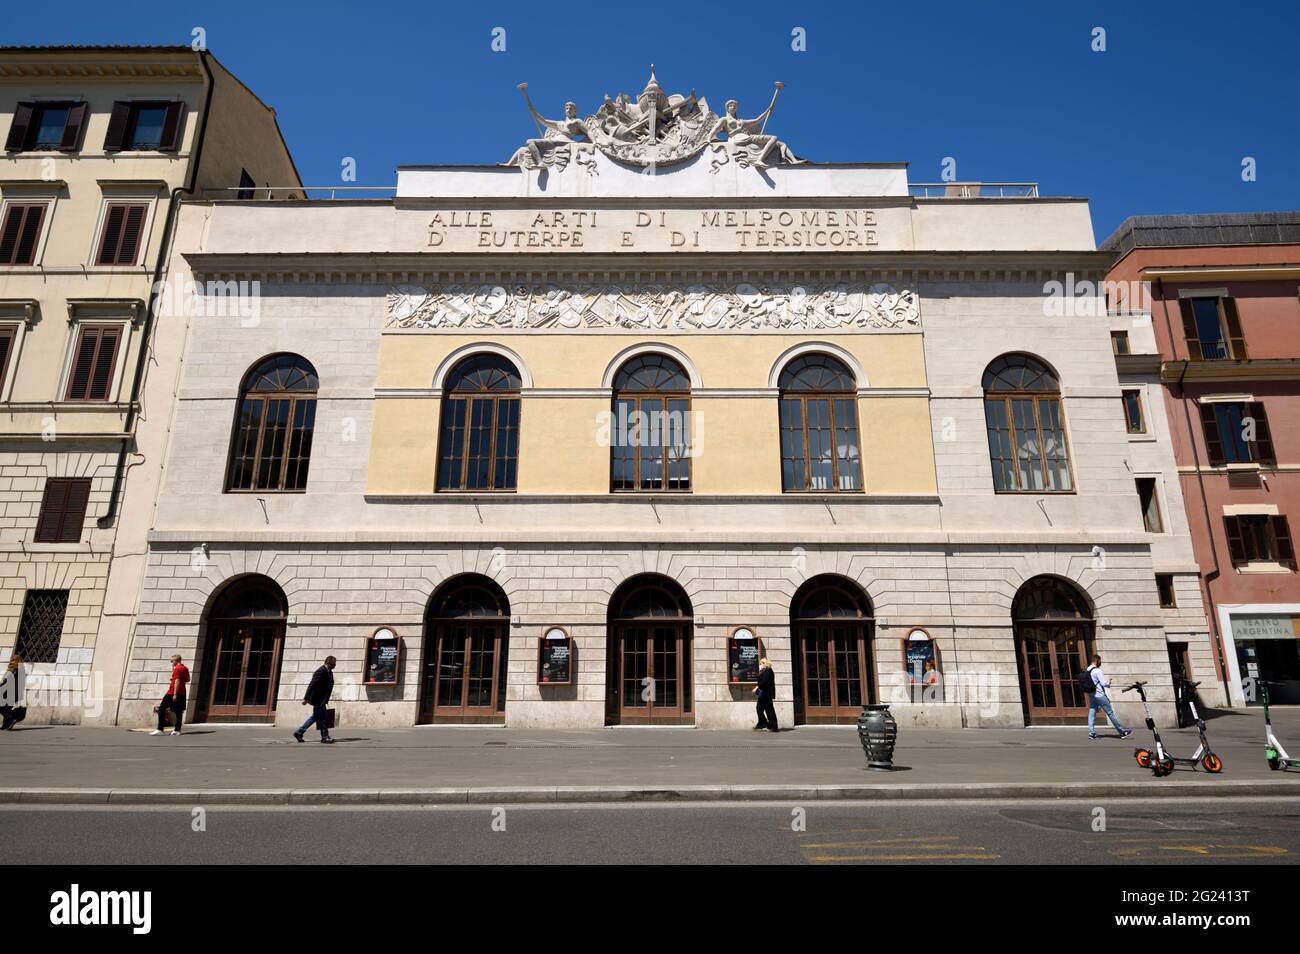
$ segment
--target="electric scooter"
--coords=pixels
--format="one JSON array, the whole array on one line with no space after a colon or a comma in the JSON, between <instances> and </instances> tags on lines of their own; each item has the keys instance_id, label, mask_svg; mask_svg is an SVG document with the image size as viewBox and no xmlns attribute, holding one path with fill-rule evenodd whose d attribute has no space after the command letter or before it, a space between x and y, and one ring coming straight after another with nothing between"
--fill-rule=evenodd
<instances>
[{"instance_id":1,"label":"electric scooter","mask_svg":"<svg viewBox=\"0 0 1300 954\"><path fill-rule=\"evenodd\" d=\"M1174 756L1165 749L1155 724L1144 689L1146 682L1136 682L1122 690L1126 692L1137 690L1144 707L1146 727L1153 733L1155 749L1136 748L1134 753L1136 761L1141 767L1150 768L1156 777L1163 777L1171 774L1177 764L1190 765L1194 771L1198 764L1209 773L1217 774L1223 771L1222 759L1211 751L1205 733L1205 725L1196 707L1194 697L1189 694L1188 701L1192 715L1198 728L1200 744L1193 756L1187 758ZM1188 683L1188 688L1193 689L1200 683Z\"/></svg>"},{"instance_id":2,"label":"electric scooter","mask_svg":"<svg viewBox=\"0 0 1300 954\"><path fill-rule=\"evenodd\" d=\"M1275 735L1272 728L1269 706L1269 697L1268 684L1261 680L1259 683L1261 687L1265 719L1266 745L1266 756L1270 770L1285 770L1293 768L1300 768L1300 758L1294 758L1290 757Z\"/></svg>"}]
</instances>

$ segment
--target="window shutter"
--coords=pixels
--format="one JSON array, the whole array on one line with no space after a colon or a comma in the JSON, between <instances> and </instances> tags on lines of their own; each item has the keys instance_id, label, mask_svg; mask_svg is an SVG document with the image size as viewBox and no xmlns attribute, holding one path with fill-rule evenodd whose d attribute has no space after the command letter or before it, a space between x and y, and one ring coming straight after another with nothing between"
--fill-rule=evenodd
<instances>
[{"instance_id":1,"label":"window shutter","mask_svg":"<svg viewBox=\"0 0 1300 954\"><path fill-rule=\"evenodd\" d=\"M66 400L85 400L89 397L91 375L95 362L95 357L99 347L99 329L86 327L81 329L75 352L66 395Z\"/></svg>"},{"instance_id":2,"label":"window shutter","mask_svg":"<svg viewBox=\"0 0 1300 954\"><path fill-rule=\"evenodd\" d=\"M98 257L98 264L116 264L117 251L122 225L126 210L125 206L111 203L108 207L103 228L100 251Z\"/></svg>"},{"instance_id":3,"label":"window shutter","mask_svg":"<svg viewBox=\"0 0 1300 954\"><path fill-rule=\"evenodd\" d=\"M47 480L39 514L34 540L41 543L61 542L64 517L66 510L70 482L65 480L52 479Z\"/></svg>"},{"instance_id":4,"label":"window shutter","mask_svg":"<svg viewBox=\"0 0 1300 954\"><path fill-rule=\"evenodd\" d=\"M18 236L17 246L12 259L12 264L29 265L33 263L35 259L36 246L46 208L44 204L32 204L24 207L25 214Z\"/></svg>"},{"instance_id":5,"label":"window shutter","mask_svg":"<svg viewBox=\"0 0 1300 954\"><path fill-rule=\"evenodd\" d=\"M74 104L70 107L68 117L59 147L60 152L74 152L79 149L87 113L87 104L83 102Z\"/></svg>"},{"instance_id":6,"label":"window shutter","mask_svg":"<svg viewBox=\"0 0 1300 954\"><path fill-rule=\"evenodd\" d=\"M7 377L8 363L10 359L17 334L17 327L13 325L0 326L0 388L2 388Z\"/></svg>"},{"instance_id":7,"label":"window shutter","mask_svg":"<svg viewBox=\"0 0 1300 954\"><path fill-rule=\"evenodd\" d=\"M117 248L115 264L126 265L133 265L138 261L140 240L145 212L147 207L143 205L131 205L125 207L121 236Z\"/></svg>"},{"instance_id":8,"label":"window shutter","mask_svg":"<svg viewBox=\"0 0 1300 954\"><path fill-rule=\"evenodd\" d=\"M1242 360L1248 357L1238 311L1234 297L1223 297L1221 301L1230 342L1231 356L1237 360Z\"/></svg>"},{"instance_id":9,"label":"window shutter","mask_svg":"<svg viewBox=\"0 0 1300 954\"><path fill-rule=\"evenodd\" d=\"M108 400L121 332L118 327L105 327L100 329L98 353L95 360L94 370L90 377L88 398L92 400Z\"/></svg>"},{"instance_id":10,"label":"window shutter","mask_svg":"<svg viewBox=\"0 0 1300 954\"><path fill-rule=\"evenodd\" d=\"M121 152L131 111L131 104L124 102L115 102L112 109L104 144L104 152Z\"/></svg>"},{"instance_id":11,"label":"window shutter","mask_svg":"<svg viewBox=\"0 0 1300 954\"><path fill-rule=\"evenodd\" d=\"M1182 298L1179 303L1185 339L1190 360L1196 361L1203 360L1203 356L1191 298Z\"/></svg>"},{"instance_id":12,"label":"window shutter","mask_svg":"<svg viewBox=\"0 0 1300 954\"><path fill-rule=\"evenodd\" d=\"M29 102L21 102L17 104L6 142L6 150L12 152L22 151L25 147L29 128L32 120L34 109L34 104Z\"/></svg>"},{"instance_id":13,"label":"window shutter","mask_svg":"<svg viewBox=\"0 0 1300 954\"><path fill-rule=\"evenodd\" d=\"M1200 404L1200 413L1204 436L1210 465L1223 465L1226 460L1223 445L1219 431L1218 421L1213 404Z\"/></svg>"},{"instance_id":14,"label":"window shutter","mask_svg":"<svg viewBox=\"0 0 1300 954\"><path fill-rule=\"evenodd\" d=\"M1271 522L1276 550L1277 561L1288 566L1292 569L1296 569L1296 560L1293 545L1289 533L1288 522L1284 516L1271 516Z\"/></svg>"},{"instance_id":15,"label":"window shutter","mask_svg":"<svg viewBox=\"0 0 1300 954\"><path fill-rule=\"evenodd\" d=\"M0 264L12 264L14 260L14 255L19 243L25 211L25 206L10 204L7 208L3 224L0 228Z\"/></svg>"},{"instance_id":16,"label":"window shutter","mask_svg":"<svg viewBox=\"0 0 1300 954\"><path fill-rule=\"evenodd\" d=\"M1247 407L1248 414L1255 420L1255 445L1252 449L1254 453L1254 460L1258 463L1265 464L1276 464L1276 457L1266 414L1263 402L1250 402Z\"/></svg>"},{"instance_id":17,"label":"window shutter","mask_svg":"<svg viewBox=\"0 0 1300 954\"><path fill-rule=\"evenodd\" d=\"M162 128L159 147L159 151L176 151L178 148L181 130L181 122L184 112L185 104L181 102L173 102L168 105Z\"/></svg>"},{"instance_id":18,"label":"window shutter","mask_svg":"<svg viewBox=\"0 0 1300 954\"><path fill-rule=\"evenodd\" d=\"M1231 563L1235 566L1248 562L1246 556L1243 538L1238 517L1234 516L1229 516L1224 518L1227 539Z\"/></svg>"}]
</instances>

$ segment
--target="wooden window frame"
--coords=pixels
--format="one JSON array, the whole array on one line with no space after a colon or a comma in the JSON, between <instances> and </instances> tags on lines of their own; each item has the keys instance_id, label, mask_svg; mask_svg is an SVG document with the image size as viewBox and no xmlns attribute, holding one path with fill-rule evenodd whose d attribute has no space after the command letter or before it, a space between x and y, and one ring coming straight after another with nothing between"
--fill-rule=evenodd
<instances>
[{"instance_id":1,"label":"wooden window frame","mask_svg":"<svg viewBox=\"0 0 1300 954\"><path fill-rule=\"evenodd\" d=\"M1140 507L1142 503L1143 489L1143 484L1149 484L1151 492L1150 499L1150 507L1142 507L1142 513L1145 532L1155 534L1163 534L1167 532L1160 502L1160 481L1156 476L1135 476L1135 487L1138 492ZM1151 526L1151 522L1148 511L1153 508L1156 527Z\"/></svg>"},{"instance_id":2,"label":"wooden window frame","mask_svg":"<svg viewBox=\"0 0 1300 954\"><path fill-rule=\"evenodd\" d=\"M999 489L994 479L995 494L1077 494L1077 484L1073 470L1073 463L1064 411L1064 403L1060 392L1028 391L986 391L984 398L986 414L986 442L988 429L987 418L987 406L991 401L1005 404L1012 454L1012 473L1016 484L1015 488ZM1044 483L1044 488L1025 488L1020 486L1020 474L1017 435L1012 401L1030 399L1034 414L1035 429L1039 450L1037 459ZM1062 437L1065 444L1065 462L1070 481L1070 488L1052 489L1047 487L1047 465L1040 404L1042 400L1051 400L1056 402L1060 416ZM993 462L990 445L990 461L991 467Z\"/></svg>"},{"instance_id":3,"label":"wooden window frame","mask_svg":"<svg viewBox=\"0 0 1300 954\"><path fill-rule=\"evenodd\" d=\"M62 402L77 403L112 404L116 402L120 373L130 337L131 321L88 320L75 323L63 386L60 392ZM77 396L72 394L77 375L77 366L84 338L89 331L101 334L109 330L117 332L118 342L111 359L106 379L104 397L94 397L89 394ZM98 346L86 374L88 391L92 382L96 379L102 357Z\"/></svg>"},{"instance_id":4,"label":"wooden window frame","mask_svg":"<svg viewBox=\"0 0 1300 954\"><path fill-rule=\"evenodd\" d=\"M114 103L104 143L104 152L111 154L121 152L162 153L179 151L184 132L185 102L180 100L155 100L141 99ZM160 142L157 146L139 147L131 140L135 133L140 109L161 108L166 110L163 127L160 133ZM172 132L168 136L169 125Z\"/></svg>"},{"instance_id":5,"label":"wooden window frame","mask_svg":"<svg viewBox=\"0 0 1300 954\"><path fill-rule=\"evenodd\" d=\"M1225 534L1228 545L1230 561L1234 567L1276 563L1286 567L1295 572L1297 568L1293 539L1285 516L1265 513L1225 515L1224 520ZM1245 531L1244 520L1262 520L1266 542L1271 552L1266 555L1260 553L1256 536Z\"/></svg>"},{"instance_id":6,"label":"wooden window frame","mask_svg":"<svg viewBox=\"0 0 1300 954\"><path fill-rule=\"evenodd\" d=\"M690 494L693 488L693 475L690 426L692 406L689 384L687 388L614 388L612 396L613 434L610 451L610 492L617 494ZM656 402L661 406L660 443L663 453L662 488L644 488L640 486L644 451L649 449L643 440L631 444L632 487L618 487L615 483L616 474L615 465L620 459L615 454L621 448L617 441L621 431L619 404L626 401L632 404L630 414L645 413L652 422L654 411L642 411L642 401ZM679 458L685 464L685 486L670 487L672 436L672 408L673 403L683 403L685 407L684 435L686 439L683 456ZM615 376L616 383L629 367L642 359L659 359L659 368L669 365L683 378L689 381L687 370L676 357L655 352L647 352L628 359Z\"/></svg>"},{"instance_id":7,"label":"wooden window frame","mask_svg":"<svg viewBox=\"0 0 1300 954\"><path fill-rule=\"evenodd\" d=\"M20 346L26 326L26 322L0 320L0 339L8 339L8 345L0 359L0 403L7 402L11 393L10 384L11 371L16 371L16 353Z\"/></svg>"},{"instance_id":8,"label":"wooden window frame","mask_svg":"<svg viewBox=\"0 0 1300 954\"><path fill-rule=\"evenodd\" d=\"M1144 435L1148 433L1147 424L1143 402L1143 388L1122 388L1122 400L1124 408L1126 428L1129 435ZM1135 400L1137 416L1137 429L1133 428L1134 422L1129 412L1129 406L1128 395L1133 395Z\"/></svg>"},{"instance_id":9,"label":"wooden window frame","mask_svg":"<svg viewBox=\"0 0 1300 954\"><path fill-rule=\"evenodd\" d=\"M14 197L5 199L0 205L0 235L2 235L11 213L16 208L24 208L22 225L16 237L11 259L16 257L18 250L21 246L21 237L28 217L33 209L40 208L36 232L32 243L30 261L0 260L0 268L36 267L42 260L46 235L54 206L54 199L39 197Z\"/></svg>"},{"instance_id":10,"label":"wooden window frame","mask_svg":"<svg viewBox=\"0 0 1300 954\"><path fill-rule=\"evenodd\" d=\"M509 401L517 403L519 411L515 431L522 434L522 404L519 390L505 391L479 391L451 392L444 394L439 424L439 442L435 491L439 493L497 494L517 492L519 458L517 452L515 458L515 486L499 488L495 486L498 459L497 452L497 442L502 405ZM492 406L490 424L490 440L487 458L488 466L488 487L469 489L466 485L471 456L468 452L468 438L464 437L459 462L459 469L454 486L440 486L444 450L443 431L447 413L456 401L465 402L463 430L468 434L469 425L472 420L473 402L490 402Z\"/></svg>"},{"instance_id":11,"label":"wooden window frame","mask_svg":"<svg viewBox=\"0 0 1300 954\"><path fill-rule=\"evenodd\" d=\"M155 203L153 199L140 197L106 197L102 207L97 237L92 249L92 266L102 268L125 267L137 267L142 262L149 243L153 207ZM121 239L125 233L131 209L137 207L142 210L135 253L131 261L121 261ZM114 207L122 207L126 209L117 230L112 261L103 261L108 244L111 217Z\"/></svg>"},{"instance_id":12,"label":"wooden window frame","mask_svg":"<svg viewBox=\"0 0 1300 954\"><path fill-rule=\"evenodd\" d=\"M225 473L224 492L234 494L294 494L307 493L306 481L310 474L311 448L304 457L295 457L289 453L292 443L296 413L300 404L310 403L315 405L319 397L319 376L310 362L300 356L281 353L260 358L245 376L237 398ZM255 390L248 386L251 377L269 362L281 357L296 357L317 376L317 389L297 389ZM273 401L288 401L283 449L273 484L265 487L257 486L257 476L262 468L267 426L267 406ZM250 463L251 486L239 487L234 485L235 467L240 437L243 431L241 424L245 404L250 401L259 403L262 409L259 415ZM303 487L285 487L291 461L304 460L308 475L302 479ZM314 449L316 425L315 416L316 408L312 407L311 443Z\"/></svg>"},{"instance_id":13,"label":"wooden window frame","mask_svg":"<svg viewBox=\"0 0 1300 954\"><path fill-rule=\"evenodd\" d=\"M1213 293L1197 294L1188 294L1179 299L1180 314L1183 326L1184 338L1189 360L1194 362L1237 361L1248 359L1248 351L1235 297L1217 291ZM1214 300L1216 307L1221 337L1226 353L1224 357L1206 357L1196 321L1194 301Z\"/></svg>"},{"instance_id":14,"label":"wooden window frame","mask_svg":"<svg viewBox=\"0 0 1300 954\"><path fill-rule=\"evenodd\" d=\"M91 478L65 478L53 477L46 480L33 539L34 543L50 544L61 543L81 543L92 485ZM85 497L78 510L70 506L74 489L79 490L79 495ZM57 522L50 533L42 531L48 518ZM63 500L59 507L54 507L56 498L61 495Z\"/></svg>"},{"instance_id":15,"label":"wooden window frame","mask_svg":"<svg viewBox=\"0 0 1300 954\"><path fill-rule=\"evenodd\" d=\"M1236 464L1255 464L1259 466L1275 467L1277 462L1275 449L1264 403L1260 401L1203 401L1199 406L1203 437L1206 447L1207 458L1211 466L1226 466ZM1218 413L1220 407L1240 406L1242 419L1249 417L1255 420L1255 441L1241 441L1246 446L1249 456L1247 460L1229 460L1226 451L1227 446ZM1233 439L1234 454L1238 442Z\"/></svg>"},{"instance_id":16,"label":"wooden window frame","mask_svg":"<svg viewBox=\"0 0 1300 954\"><path fill-rule=\"evenodd\" d=\"M83 100L50 100L46 101L25 101L17 104L4 150L11 153L35 152L42 153L56 152L69 153L80 151L89 115L89 105ZM67 109L69 113L57 146L39 148L35 141L42 114L49 109ZM18 128L22 131L21 140L17 136Z\"/></svg>"},{"instance_id":17,"label":"wooden window frame","mask_svg":"<svg viewBox=\"0 0 1300 954\"><path fill-rule=\"evenodd\" d=\"M1132 354L1130 337L1128 331L1111 331L1110 333L1112 348L1112 353L1117 356L1126 356ZM1119 347L1119 343L1122 339L1124 346L1123 351Z\"/></svg>"},{"instance_id":18,"label":"wooden window frame","mask_svg":"<svg viewBox=\"0 0 1300 954\"><path fill-rule=\"evenodd\" d=\"M798 494L865 494L865 484L862 468L862 444L856 392L840 391L780 391L778 402L799 401L800 430L803 450L803 488L791 488L785 485L785 460L796 461L795 457L786 458L783 446L781 452L783 493ZM809 452L809 420L807 404L809 400L823 401L827 402L828 424L833 446L838 427L835 406L837 401L844 400L852 403L854 415L853 431L857 438L858 455L854 461L856 471L857 487L841 488L840 458L837 452L831 455L833 486L829 489L812 487L811 471L812 465L812 456ZM786 428L778 422L780 431L785 432Z\"/></svg>"}]
</instances>

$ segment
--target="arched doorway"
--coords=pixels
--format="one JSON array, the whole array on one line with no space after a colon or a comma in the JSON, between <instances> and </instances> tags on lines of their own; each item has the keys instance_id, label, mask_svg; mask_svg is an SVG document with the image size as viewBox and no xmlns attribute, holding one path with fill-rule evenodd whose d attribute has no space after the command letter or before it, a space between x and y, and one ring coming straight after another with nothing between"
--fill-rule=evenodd
<instances>
[{"instance_id":1,"label":"arched doorway","mask_svg":"<svg viewBox=\"0 0 1300 954\"><path fill-rule=\"evenodd\" d=\"M437 590L429 604L425 619L424 662L418 721L422 723L488 723L504 721L510 611L507 596L495 582L483 576L468 574L451 579Z\"/></svg>"},{"instance_id":2,"label":"arched doorway","mask_svg":"<svg viewBox=\"0 0 1300 954\"><path fill-rule=\"evenodd\" d=\"M693 613L688 597L679 585L664 576L644 575L629 580L616 591L609 604L608 624L607 723L627 725L666 724L690 724L693 720L692 643Z\"/></svg>"},{"instance_id":3,"label":"arched doorway","mask_svg":"<svg viewBox=\"0 0 1300 954\"><path fill-rule=\"evenodd\" d=\"M207 613L202 685L196 717L198 721L231 722L273 722L284 646L288 602L278 584L265 576L250 575L229 583L218 596Z\"/></svg>"},{"instance_id":4,"label":"arched doorway","mask_svg":"<svg viewBox=\"0 0 1300 954\"><path fill-rule=\"evenodd\" d=\"M796 724L846 724L856 722L864 704L872 702L875 696L873 667L871 653L874 620L870 600L857 584L834 576L821 576L808 581L797 591L791 605L791 626Z\"/></svg>"},{"instance_id":5,"label":"arched doorway","mask_svg":"<svg viewBox=\"0 0 1300 954\"><path fill-rule=\"evenodd\" d=\"M1012 609L1022 701L1026 724L1066 725L1086 723L1089 699L1077 686L1078 675L1088 666L1094 643L1094 625L1087 601L1075 586L1057 577L1039 576L1027 581L1016 594Z\"/></svg>"}]
</instances>

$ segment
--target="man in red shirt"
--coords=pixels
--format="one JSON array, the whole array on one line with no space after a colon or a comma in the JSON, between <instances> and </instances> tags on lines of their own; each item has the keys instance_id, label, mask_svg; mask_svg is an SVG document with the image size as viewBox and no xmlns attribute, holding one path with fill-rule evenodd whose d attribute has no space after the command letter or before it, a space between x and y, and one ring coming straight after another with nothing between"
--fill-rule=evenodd
<instances>
[{"instance_id":1,"label":"man in red shirt","mask_svg":"<svg viewBox=\"0 0 1300 954\"><path fill-rule=\"evenodd\" d=\"M182 657L178 654L171 656L172 671L168 689L157 709L158 715L158 726L150 735L163 735L166 727L166 716L169 711L173 718L173 727L169 735L176 736L180 735L186 706L186 691L190 676L189 670L182 662Z\"/></svg>"}]
</instances>

